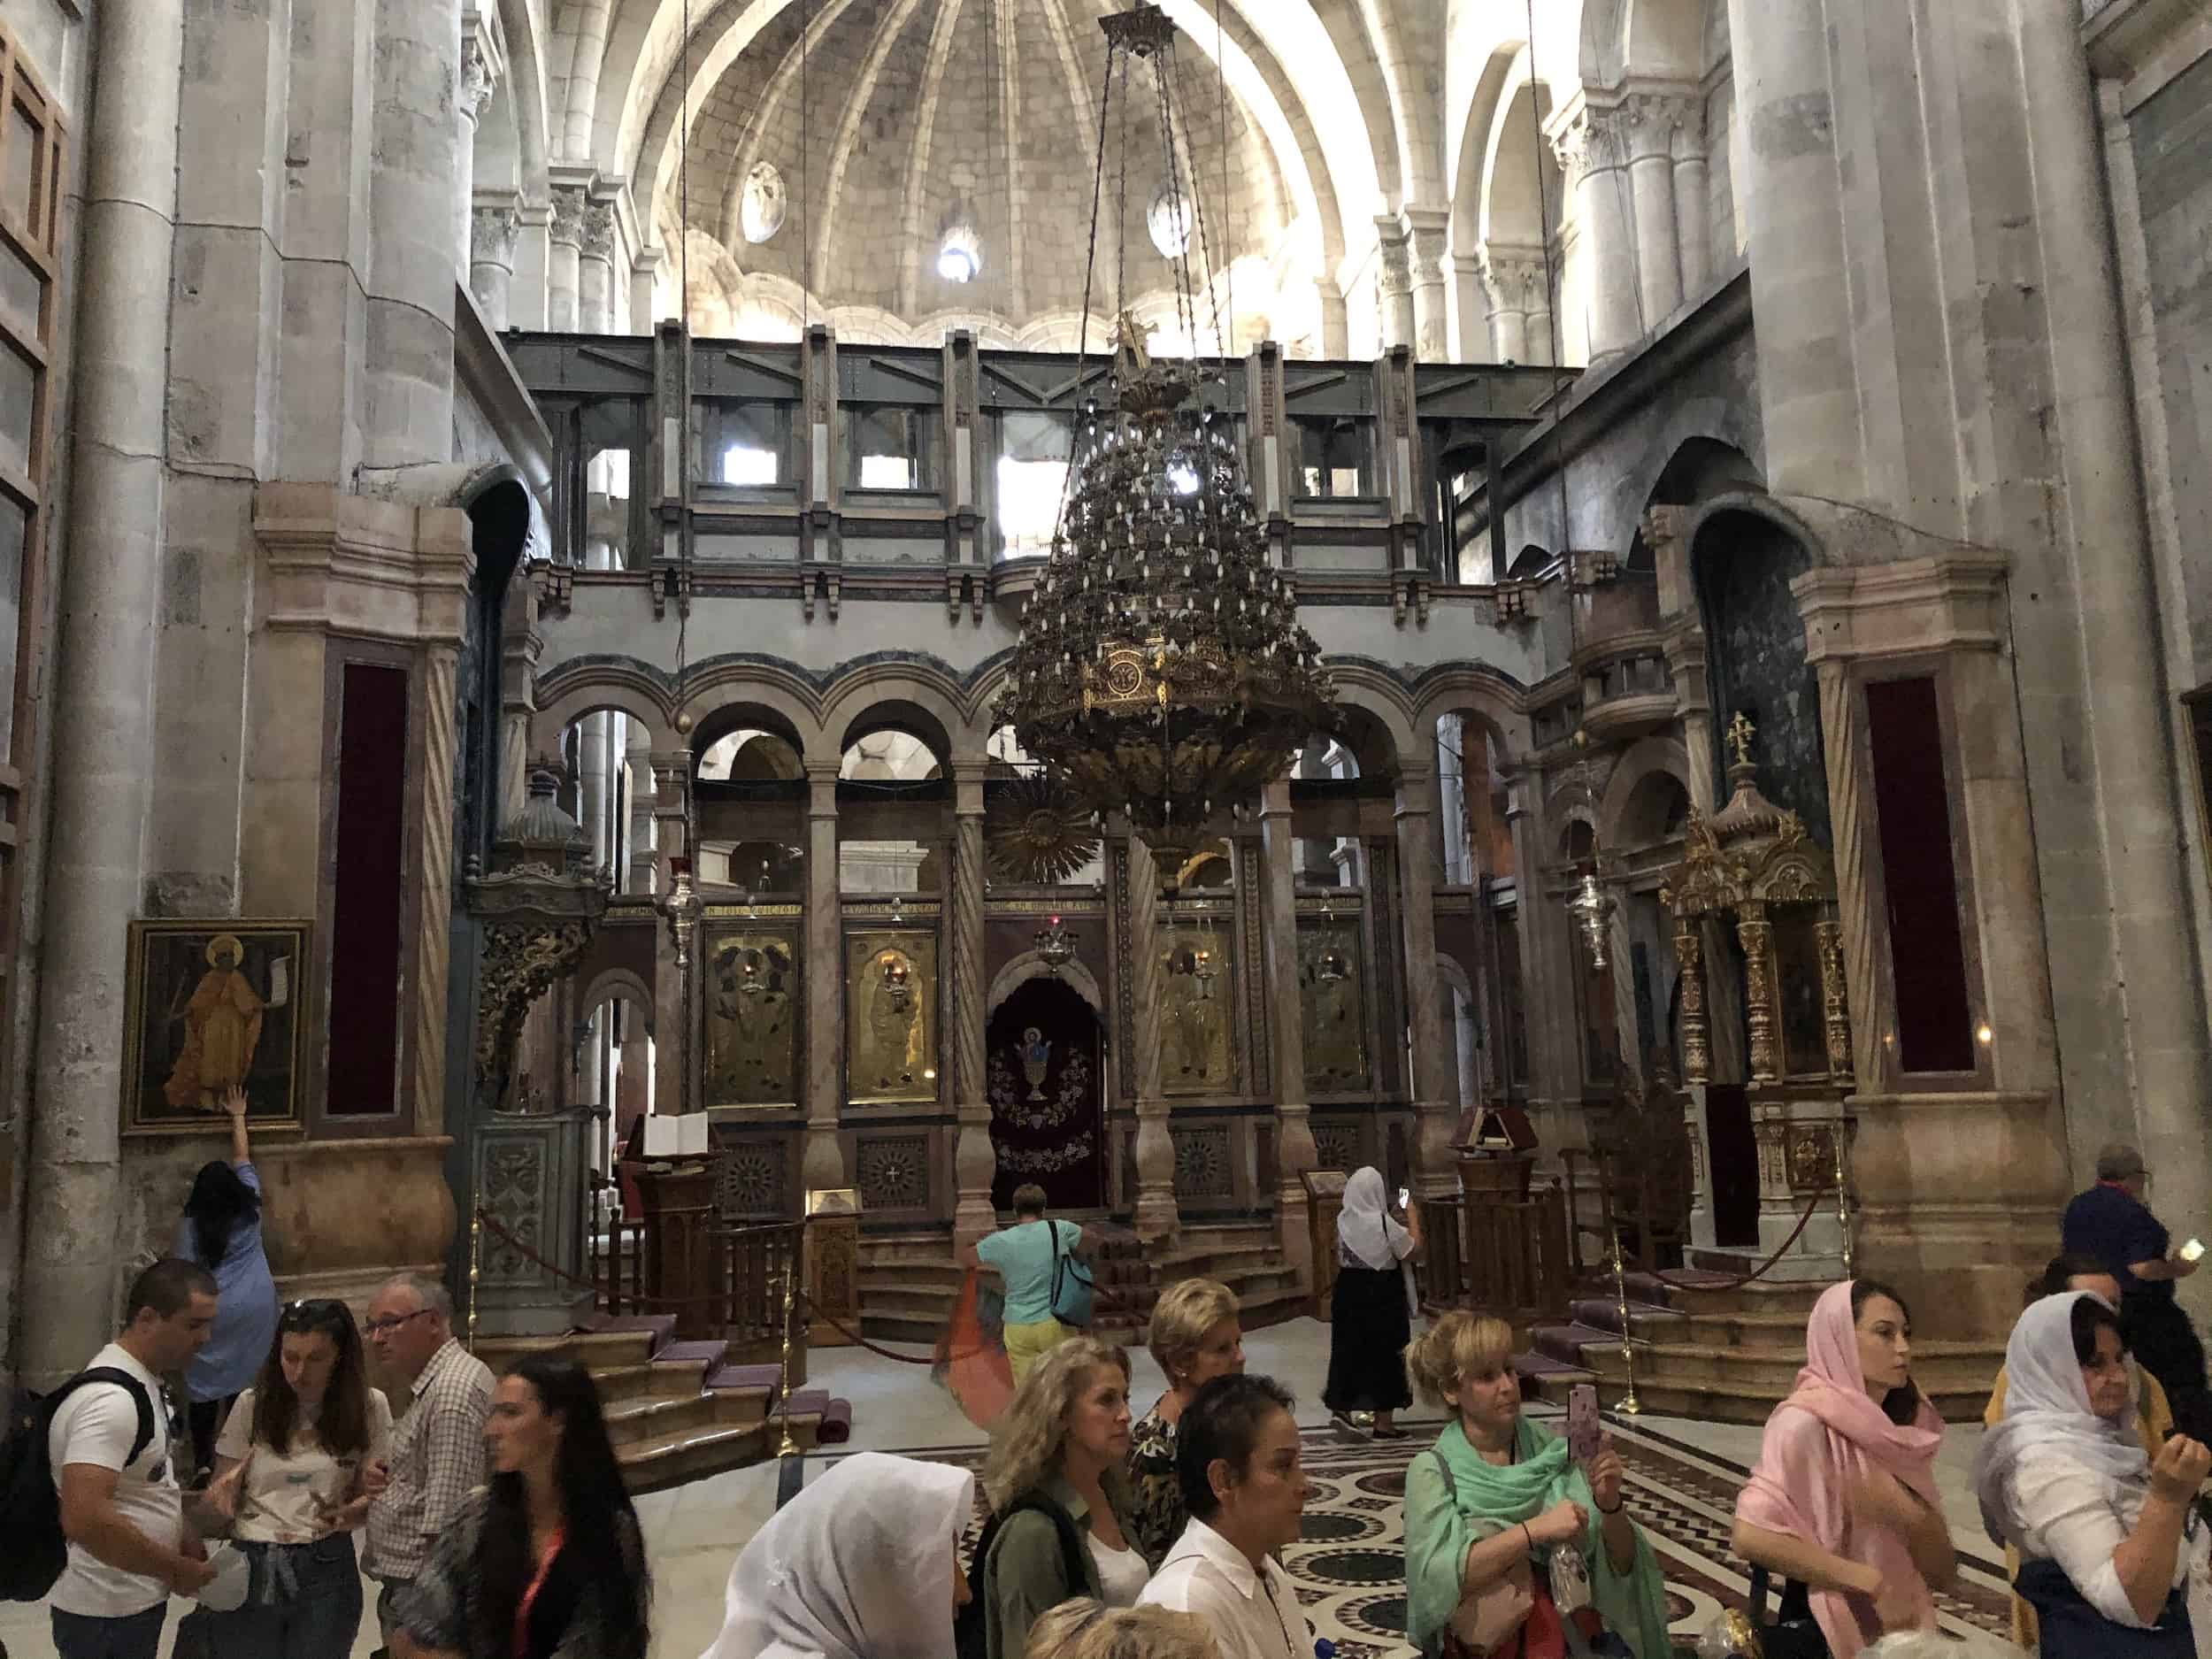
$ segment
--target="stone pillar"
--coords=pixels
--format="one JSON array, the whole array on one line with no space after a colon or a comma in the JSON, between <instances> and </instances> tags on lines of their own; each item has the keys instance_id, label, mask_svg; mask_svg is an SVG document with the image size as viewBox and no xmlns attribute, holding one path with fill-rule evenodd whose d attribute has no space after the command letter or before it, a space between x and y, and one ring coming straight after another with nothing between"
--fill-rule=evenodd
<instances>
[{"instance_id":1,"label":"stone pillar","mask_svg":"<svg viewBox=\"0 0 2212 1659\"><path fill-rule=\"evenodd\" d=\"M695 1068L686 1054L687 1037L695 1037L695 1019L685 1003L688 987L678 968L672 930L666 918L657 914L652 1110L657 1115L678 1115L691 1110L689 1080ZM690 785L692 757L687 748L654 753L655 837L660 859L697 856L686 833L686 797ZM658 872L664 894L670 890L665 865ZM692 873L696 893L697 870Z\"/></svg>"},{"instance_id":2,"label":"stone pillar","mask_svg":"<svg viewBox=\"0 0 2212 1659\"><path fill-rule=\"evenodd\" d=\"M610 829L613 812L607 762L609 715L603 711L586 715L578 724L578 783L579 817L585 833L589 837L594 865L602 872L609 869L612 854Z\"/></svg>"},{"instance_id":3,"label":"stone pillar","mask_svg":"<svg viewBox=\"0 0 2212 1659\"><path fill-rule=\"evenodd\" d=\"M986 1049L986 979L984 803L985 767L976 763L956 762L954 767L955 817L950 904L948 908L952 993L948 1025L951 1033L955 1111L958 1123L956 1163L957 1201L955 1215L956 1248L995 1229L997 1217L992 1201L996 1155L991 1138Z\"/></svg>"},{"instance_id":4,"label":"stone pillar","mask_svg":"<svg viewBox=\"0 0 2212 1659\"><path fill-rule=\"evenodd\" d=\"M1490 309L1483 281L1483 258L1479 249L1448 255L1444 265L1450 311L1450 343L1453 359L1465 363L1498 359L1485 357L1493 350L1494 343L1487 322Z\"/></svg>"},{"instance_id":5,"label":"stone pillar","mask_svg":"<svg viewBox=\"0 0 2212 1659\"><path fill-rule=\"evenodd\" d=\"M614 332L613 256L615 242L614 213L611 202L588 201L584 206L580 241L579 289L577 326L579 332L603 334Z\"/></svg>"},{"instance_id":6,"label":"stone pillar","mask_svg":"<svg viewBox=\"0 0 2212 1659\"><path fill-rule=\"evenodd\" d=\"M472 218L470 287L492 331L503 332L509 326L518 217L512 203L475 208Z\"/></svg>"},{"instance_id":7,"label":"stone pillar","mask_svg":"<svg viewBox=\"0 0 2212 1659\"><path fill-rule=\"evenodd\" d=\"M1545 1154L1555 1157L1562 1150L1586 1150L1588 1143L1580 1106L1580 1084L1571 963L1566 957L1565 917L1544 891L1544 867L1551 862L1541 813L1542 778L1530 764L1506 767L1509 821L1515 850L1517 910L1522 964L1522 1001L1529 1033L1530 1103Z\"/></svg>"},{"instance_id":8,"label":"stone pillar","mask_svg":"<svg viewBox=\"0 0 2212 1659\"><path fill-rule=\"evenodd\" d=\"M1864 479L1843 212L1838 173L1824 0L1728 0L1732 73L1740 120L1746 134L1744 170L1736 185L1747 227L1769 487L1778 495L1803 492L1829 499L1856 499Z\"/></svg>"},{"instance_id":9,"label":"stone pillar","mask_svg":"<svg viewBox=\"0 0 2212 1659\"><path fill-rule=\"evenodd\" d=\"M1525 364L1532 361L1528 310L1531 301L1527 259L1494 249L1484 255L1480 268L1488 306L1488 323L1494 359L1501 363Z\"/></svg>"},{"instance_id":10,"label":"stone pillar","mask_svg":"<svg viewBox=\"0 0 2212 1659\"><path fill-rule=\"evenodd\" d=\"M1417 336L1410 239L1404 226L1396 219L1383 215L1375 220L1378 241L1378 296L1381 349L1386 351L1396 346L1412 346Z\"/></svg>"},{"instance_id":11,"label":"stone pillar","mask_svg":"<svg viewBox=\"0 0 2212 1659\"><path fill-rule=\"evenodd\" d=\"M463 269L469 270L472 263L474 147L482 113L493 98L497 79L494 62L480 35L472 28L465 31L456 98L457 127L453 186L458 236L457 244Z\"/></svg>"},{"instance_id":12,"label":"stone pillar","mask_svg":"<svg viewBox=\"0 0 2212 1659\"><path fill-rule=\"evenodd\" d=\"M1609 362L1626 351L1640 335L1630 186L1624 172L1627 151L1627 119L1620 109L1599 109L1581 102L1572 106L1553 127L1552 139L1566 194L1576 208L1575 255L1582 265L1589 319L1589 357L1593 367Z\"/></svg>"},{"instance_id":13,"label":"stone pillar","mask_svg":"<svg viewBox=\"0 0 2212 1659\"><path fill-rule=\"evenodd\" d=\"M574 332L580 329L580 265L586 202L585 191L580 185L555 185L552 191L553 198L547 268L547 329L555 332Z\"/></svg>"},{"instance_id":14,"label":"stone pillar","mask_svg":"<svg viewBox=\"0 0 2212 1659\"><path fill-rule=\"evenodd\" d=\"M655 890L656 860L654 829L655 787L649 733L641 724L631 724L627 757L631 783L629 870L620 873L621 891L633 895L650 895Z\"/></svg>"},{"instance_id":15,"label":"stone pillar","mask_svg":"<svg viewBox=\"0 0 2212 1659\"><path fill-rule=\"evenodd\" d=\"M1655 329L1681 305L1683 291L1672 150L1683 99L1657 94L1633 95L1624 106L1643 332Z\"/></svg>"},{"instance_id":16,"label":"stone pillar","mask_svg":"<svg viewBox=\"0 0 2212 1659\"><path fill-rule=\"evenodd\" d=\"M1434 919L1434 871L1437 860L1436 783L1433 765L1420 757L1402 761L1398 786L1395 814L1407 1011L1412 1032L1412 1075L1409 1080L1418 1125L1419 1190L1430 1196L1444 1195L1458 1188L1453 1144L1457 1126L1449 1078L1451 1063L1439 998Z\"/></svg>"},{"instance_id":17,"label":"stone pillar","mask_svg":"<svg viewBox=\"0 0 2212 1659\"><path fill-rule=\"evenodd\" d=\"M1119 872L1125 923L1123 953L1130 976L1135 1086L1137 1191L1134 1218L1136 1231L1149 1242L1173 1237L1179 1228L1179 1211L1174 1187L1175 1153L1169 1122L1170 1107L1161 1089L1160 949L1157 915L1159 879L1151 849L1133 832L1122 842Z\"/></svg>"},{"instance_id":18,"label":"stone pillar","mask_svg":"<svg viewBox=\"0 0 2212 1659\"><path fill-rule=\"evenodd\" d=\"M1415 347L1417 361L1443 362L1450 360L1449 320L1445 265L1448 233L1448 215L1444 210L1407 207L1403 215L1403 229L1409 245Z\"/></svg>"},{"instance_id":19,"label":"stone pillar","mask_svg":"<svg viewBox=\"0 0 2212 1659\"><path fill-rule=\"evenodd\" d=\"M364 472L396 475L451 461L454 288L463 254L462 215L455 199L458 131L452 105L462 65L458 10L421 4L419 0L378 0L373 66L373 142L369 163L368 247L374 252L365 275Z\"/></svg>"},{"instance_id":20,"label":"stone pillar","mask_svg":"<svg viewBox=\"0 0 2212 1659\"><path fill-rule=\"evenodd\" d=\"M1702 99L1694 96L1680 101L1671 132L1671 157L1677 232L1684 298L1693 302L1701 299L1711 280L1711 237L1706 109Z\"/></svg>"},{"instance_id":21,"label":"stone pillar","mask_svg":"<svg viewBox=\"0 0 2212 1659\"><path fill-rule=\"evenodd\" d=\"M50 687L57 754L71 758L54 767L24 1225L23 1317L19 1360L25 1386L44 1390L75 1371L113 1334L123 1261L119 1171L127 924L142 908L141 842L150 803L154 710L151 641L158 623L165 541L165 387L183 41L181 0L148 0L124 27L96 29L83 211L67 557L58 562L62 595Z\"/></svg>"},{"instance_id":22,"label":"stone pillar","mask_svg":"<svg viewBox=\"0 0 2212 1659\"><path fill-rule=\"evenodd\" d=\"M1314 1167L1317 1154L1312 1133L1304 1067L1295 911L1294 837L1288 782L1280 780L1264 787L1261 809L1264 862L1263 943L1272 1071L1270 1082L1277 1104L1279 1184L1277 1222L1282 1257L1310 1286L1314 1269L1303 1174Z\"/></svg>"},{"instance_id":23,"label":"stone pillar","mask_svg":"<svg viewBox=\"0 0 2212 1659\"><path fill-rule=\"evenodd\" d=\"M807 998L805 1133L802 1182L806 1190L845 1187L849 1182L839 1133L845 1043L845 1000L837 801L838 767L833 764L810 764L806 769L810 791L807 867L805 981Z\"/></svg>"}]
</instances>

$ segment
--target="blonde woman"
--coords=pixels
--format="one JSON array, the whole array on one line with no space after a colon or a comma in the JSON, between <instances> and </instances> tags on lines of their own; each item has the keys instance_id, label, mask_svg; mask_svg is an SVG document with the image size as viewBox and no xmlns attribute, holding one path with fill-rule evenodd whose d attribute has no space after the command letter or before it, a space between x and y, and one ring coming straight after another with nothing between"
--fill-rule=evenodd
<instances>
[{"instance_id":1,"label":"blonde woman","mask_svg":"<svg viewBox=\"0 0 2212 1659\"><path fill-rule=\"evenodd\" d=\"M982 1481L993 1517L977 1547L974 1580L982 1609L988 1659L1022 1659L1032 1627L1045 1611L1073 1597L1088 1597L1113 1606L1131 1606L1149 1576L1148 1563L1133 1543L1123 1468L1130 1443L1129 1363L1125 1351L1086 1336L1063 1342L1037 1362L996 1425Z\"/></svg>"},{"instance_id":2,"label":"blonde woman","mask_svg":"<svg viewBox=\"0 0 2212 1659\"><path fill-rule=\"evenodd\" d=\"M1188 1518L1176 1463L1177 1424L1197 1389L1217 1376L1242 1373L1245 1366L1236 1294L1217 1280L1196 1277L1173 1284L1158 1298L1150 1320L1148 1346L1170 1386L1133 1432L1127 1470L1137 1546L1155 1567L1166 1556Z\"/></svg>"},{"instance_id":3,"label":"blonde woman","mask_svg":"<svg viewBox=\"0 0 2212 1659\"><path fill-rule=\"evenodd\" d=\"M1049 1610L1033 1627L1025 1659L1219 1659L1219 1650L1203 1624L1194 1616L1153 1606L1112 1609L1094 1599L1069 1600Z\"/></svg>"},{"instance_id":4,"label":"blonde woman","mask_svg":"<svg viewBox=\"0 0 2212 1659\"><path fill-rule=\"evenodd\" d=\"M1595 1643L1592 1615L1639 1659L1667 1659L1671 1654L1663 1582L1650 1548L1624 1510L1624 1467L1608 1436L1586 1469L1571 1459L1565 1441L1523 1415L1517 1379L1509 1361L1513 1333L1501 1319L1454 1310L1405 1350L1406 1367L1423 1395L1455 1413L1432 1448L1416 1456L1408 1469L1404 1508L1408 1640L1429 1659L1445 1651L1447 1637L1499 1659L1559 1659L1578 1650L1567 1624L1578 1624L1585 1647ZM1588 1609L1559 1606L1551 1592L1554 1557L1569 1555L1563 1580L1587 1578Z\"/></svg>"}]
</instances>

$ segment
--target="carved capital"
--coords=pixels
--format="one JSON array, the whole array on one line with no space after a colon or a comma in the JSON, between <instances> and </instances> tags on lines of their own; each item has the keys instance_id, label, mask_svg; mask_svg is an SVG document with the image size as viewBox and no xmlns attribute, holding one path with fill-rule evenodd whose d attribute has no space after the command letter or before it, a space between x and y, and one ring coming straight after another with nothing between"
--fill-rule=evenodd
<instances>
[{"instance_id":1,"label":"carved capital","mask_svg":"<svg viewBox=\"0 0 2212 1659\"><path fill-rule=\"evenodd\" d=\"M518 212L513 204L474 207L472 217L472 263L486 263L511 270L519 221Z\"/></svg>"},{"instance_id":2,"label":"carved capital","mask_svg":"<svg viewBox=\"0 0 2212 1659\"><path fill-rule=\"evenodd\" d=\"M581 186L557 185L552 188L552 214L549 234L552 242L580 247L587 204L586 193Z\"/></svg>"},{"instance_id":3,"label":"carved capital","mask_svg":"<svg viewBox=\"0 0 2212 1659\"><path fill-rule=\"evenodd\" d=\"M1385 227L1379 237L1379 286L1384 296L1409 296L1414 288L1410 243L1403 234Z\"/></svg>"},{"instance_id":4,"label":"carved capital","mask_svg":"<svg viewBox=\"0 0 2212 1659\"><path fill-rule=\"evenodd\" d=\"M1555 156L1569 191L1577 188L1593 173L1624 165L1629 153L1629 119L1622 109L1599 109L1585 105L1575 111L1551 135Z\"/></svg>"},{"instance_id":5,"label":"carved capital","mask_svg":"<svg viewBox=\"0 0 2212 1659\"><path fill-rule=\"evenodd\" d=\"M479 38L472 35L465 39L457 92L457 102L462 119L472 127L493 96L497 82L497 71Z\"/></svg>"},{"instance_id":6,"label":"carved capital","mask_svg":"<svg viewBox=\"0 0 2212 1659\"><path fill-rule=\"evenodd\" d=\"M1536 250L1486 249L1480 257L1479 268L1494 312L1531 313L1543 309L1548 276L1543 254Z\"/></svg>"},{"instance_id":7,"label":"carved capital","mask_svg":"<svg viewBox=\"0 0 2212 1659\"><path fill-rule=\"evenodd\" d=\"M1686 95L1645 92L1631 95L1620 107L1630 157L1633 159L1671 157L1678 134L1694 118L1702 134L1702 104L1694 98Z\"/></svg>"},{"instance_id":8,"label":"carved capital","mask_svg":"<svg viewBox=\"0 0 2212 1659\"><path fill-rule=\"evenodd\" d=\"M615 216L612 204L606 202L587 202L583 210L580 231L580 246L583 257L611 260L613 257L615 236Z\"/></svg>"}]
</instances>

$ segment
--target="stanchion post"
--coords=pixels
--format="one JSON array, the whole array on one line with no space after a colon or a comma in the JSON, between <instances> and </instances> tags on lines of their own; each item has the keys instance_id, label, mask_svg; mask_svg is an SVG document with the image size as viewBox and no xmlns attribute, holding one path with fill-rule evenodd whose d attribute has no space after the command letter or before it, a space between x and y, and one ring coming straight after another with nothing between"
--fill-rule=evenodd
<instances>
[{"instance_id":1,"label":"stanchion post","mask_svg":"<svg viewBox=\"0 0 2212 1659\"><path fill-rule=\"evenodd\" d=\"M482 1220L480 1209L471 1212L471 1245L466 1318L467 1346L472 1354L477 1341L479 1289L481 1267L482 1246Z\"/></svg>"},{"instance_id":2,"label":"stanchion post","mask_svg":"<svg viewBox=\"0 0 2212 1659\"><path fill-rule=\"evenodd\" d=\"M1833 1126L1832 1136L1844 1276L1847 1280L1855 1279L1854 1241L1846 1147L1848 1121L1839 1117Z\"/></svg>"},{"instance_id":3,"label":"stanchion post","mask_svg":"<svg viewBox=\"0 0 2212 1659\"><path fill-rule=\"evenodd\" d=\"M790 1404L790 1382L793 1331L796 1317L796 1277L797 1252L795 1248L784 1269L782 1299L782 1339L780 1365L779 1397L782 1426L777 1456L783 1458L802 1455L793 1433Z\"/></svg>"},{"instance_id":4,"label":"stanchion post","mask_svg":"<svg viewBox=\"0 0 2212 1659\"><path fill-rule=\"evenodd\" d=\"M1626 1370L1627 1391L1614 1409L1622 1415L1632 1417L1640 1414L1643 1408L1637 1394L1635 1349L1625 1281L1625 1262L1617 1232L1614 1232L1610 1242L1618 1313L1621 1327L1623 1356Z\"/></svg>"}]
</instances>

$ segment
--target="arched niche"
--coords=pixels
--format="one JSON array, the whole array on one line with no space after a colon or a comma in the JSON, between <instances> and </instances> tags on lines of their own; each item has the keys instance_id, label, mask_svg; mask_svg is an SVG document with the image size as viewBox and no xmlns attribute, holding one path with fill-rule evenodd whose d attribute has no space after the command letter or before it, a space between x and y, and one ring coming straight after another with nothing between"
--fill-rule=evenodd
<instances>
[{"instance_id":1,"label":"arched niche","mask_svg":"<svg viewBox=\"0 0 2212 1659\"><path fill-rule=\"evenodd\" d=\"M768 704L732 702L718 706L691 733L693 810L695 827L695 874L701 887L733 888L755 896L794 900L803 892L808 788L805 780L801 732L782 711Z\"/></svg>"}]
</instances>

